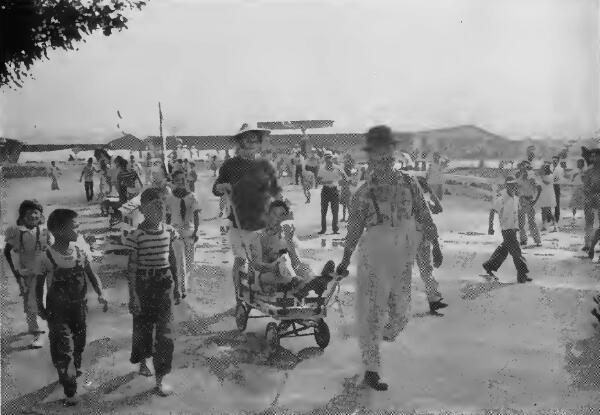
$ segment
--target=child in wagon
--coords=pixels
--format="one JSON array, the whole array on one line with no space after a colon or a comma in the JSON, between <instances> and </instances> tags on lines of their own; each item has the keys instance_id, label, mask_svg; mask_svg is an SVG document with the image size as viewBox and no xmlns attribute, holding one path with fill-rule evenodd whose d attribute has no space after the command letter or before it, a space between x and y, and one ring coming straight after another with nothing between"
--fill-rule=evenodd
<instances>
[{"instance_id":1,"label":"child in wagon","mask_svg":"<svg viewBox=\"0 0 600 415\"><path fill-rule=\"evenodd\" d=\"M320 296L325 290L332 278L328 275L334 272L335 266L334 261L328 261L320 276L315 277L309 265L300 261L294 240L294 228L292 224L282 223L292 217L286 202L279 200L274 200L269 207L266 228L256 233L256 237L250 245L250 265L257 273L258 283L262 290L266 290L271 287L279 285L285 292L293 292L298 299L304 298L312 289Z\"/></svg>"}]
</instances>

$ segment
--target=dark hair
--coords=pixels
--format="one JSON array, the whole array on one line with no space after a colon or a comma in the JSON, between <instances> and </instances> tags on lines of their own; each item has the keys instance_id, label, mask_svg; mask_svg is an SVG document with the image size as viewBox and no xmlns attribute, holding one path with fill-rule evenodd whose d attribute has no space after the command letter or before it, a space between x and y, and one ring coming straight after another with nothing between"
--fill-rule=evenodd
<instances>
[{"instance_id":1,"label":"dark hair","mask_svg":"<svg viewBox=\"0 0 600 415\"><path fill-rule=\"evenodd\" d=\"M87 162L89 163L93 163L93 158L89 157L91 158L88 158Z\"/></svg>"},{"instance_id":2,"label":"dark hair","mask_svg":"<svg viewBox=\"0 0 600 415\"><path fill-rule=\"evenodd\" d=\"M143 205L157 199L162 199L163 192L160 189L156 188L149 188L145 190L141 193L140 199L140 203Z\"/></svg>"},{"instance_id":3,"label":"dark hair","mask_svg":"<svg viewBox=\"0 0 600 415\"><path fill-rule=\"evenodd\" d=\"M172 174L172 179L174 180L176 176L180 175L184 175L185 174L184 171L180 170L178 170L173 173Z\"/></svg>"},{"instance_id":4,"label":"dark hair","mask_svg":"<svg viewBox=\"0 0 600 415\"><path fill-rule=\"evenodd\" d=\"M191 162L190 165L191 166L195 167L195 163L193 162Z\"/></svg>"},{"instance_id":5,"label":"dark hair","mask_svg":"<svg viewBox=\"0 0 600 415\"><path fill-rule=\"evenodd\" d=\"M18 218L17 221L17 225L22 225L22 220L26 213L30 210L38 210L42 215L43 213L43 208L41 204L35 199L31 199L33 200L25 200L20 204L18 212L19 212Z\"/></svg>"},{"instance_id":6,"label":"dark hair","mask_svg":"<svg viewBox=\"0 0 600 415\"><path fill-rule=\"evenodd\" d=\"M182 163L182 159L178 159L176 160L178 163Z\"/></svg>"},{"instance_id":7,"label":"dark hair","mask_svg":"<svg viewBox=\"0 0 600 415\"><path fill-rule=\"evenodd\" d=\"M47 223L47 227L49 231L53 233L65 227L68 221L75 219L79 215L75 211L68 209L56 209L49 215Z\"/></svg>"},{"instance_id":8,"label":"dark hair","mask_svg":"<svg viewBox=\"0 0 600 415\"><path fill-rule=\"evenodd\" d=\"M550 165L546 164L545 166L544 164L544 175L548 175L552 173L552 171Z\"/></svg>"},{"instance_id":9,"label":"dark hair","mask_svg":"<svg viewBox=\"0 0 600 415\"><path fill-rule=\"evenodd\" d=\"M189 162L187 158L183 160L185 161L183 162Z\"/></svg>"},{"instance_id":10,"label":"dark hair","mask_svg":"<svg viewBox=\"0 0 600 415\"><path fill-rule=\"evenodd\" d=\"M287 204L284 201L280 200L276 200L272 202L269 207L269 212L273 209L279 207L285 208L284 209L286 214L289 213L289 208Z\"/></svg>"}]
</instances>

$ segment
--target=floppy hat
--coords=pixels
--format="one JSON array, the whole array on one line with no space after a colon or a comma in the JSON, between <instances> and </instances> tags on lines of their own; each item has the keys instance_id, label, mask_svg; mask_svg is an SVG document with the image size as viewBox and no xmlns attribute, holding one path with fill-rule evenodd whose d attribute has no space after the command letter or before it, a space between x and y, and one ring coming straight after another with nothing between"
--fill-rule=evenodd
<instances>
[{"instance_id":1,"label":"floppy hat","mask_svg":"<svg viewBox=\"0 0 600 415\"><path fill-rule=\"evenodd\" d=\"M261 137L261 139L266 135L270 134L271 130L262 128L259 128L257 123L243 123L241 127L233 136L234 138L238 138L249 132L256 132L260 133Z\"/></svg>"},{"instance_id":2,"label":"floppy hat","mask_svg":"<svg viewBox=\"0 0 600 415\"><path fill-rule=\"evenodd\" d=\"M372 128L367 132L366 137L366 146L362 149L368 152L378 148L384 147L393 146L397 145L399 141L392 135L392 131L389 126L381 125Z\"/></svg>"}]
</instances>

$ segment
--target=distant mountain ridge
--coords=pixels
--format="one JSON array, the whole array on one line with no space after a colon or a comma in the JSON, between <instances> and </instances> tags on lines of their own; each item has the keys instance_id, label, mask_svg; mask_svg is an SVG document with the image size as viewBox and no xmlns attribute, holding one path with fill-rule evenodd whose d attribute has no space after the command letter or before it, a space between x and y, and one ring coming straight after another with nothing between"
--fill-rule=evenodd
<instances>
[{"instance_id":1,"label":"distant mountain ridge","mask_svg":"<svg viewBox=\"0 0 600 415\"><path fill-rule=\"evenodd\" d=\"M581 146L594 147L598 145L592 139L575 141L555 140L511 140L474 125L462 125L458 126L413 132L396 132L395 134L406 149L430 152L439 151L445 156L451 159L521 159L525 157L528 147L534 146L536 157L549 158L562 150L568 145L573 145L570 157L577 157ZM24 144L20 148L14 145L15 151L33 152L50 151L75 147L84 150L102 147L115 150L120 149L144 150L147 144L161 142L158 136L150 136L142 140L130 134L126 134L105 144ZM365 140L365 133L338 133L334 134L305 134L313 146L335 148L341 151L349 150L353 153L359 152ZM179 144L195 147L199 150L231 148L234 144L231 136L167 136L167 149L174 149ZM273 147L296 147L303 136L299 134L272 134L268 140ZM15 160L15 154L11 154L11 159ZM9 156L5 153L4 160Z\"/></svg>"}]
</instances>

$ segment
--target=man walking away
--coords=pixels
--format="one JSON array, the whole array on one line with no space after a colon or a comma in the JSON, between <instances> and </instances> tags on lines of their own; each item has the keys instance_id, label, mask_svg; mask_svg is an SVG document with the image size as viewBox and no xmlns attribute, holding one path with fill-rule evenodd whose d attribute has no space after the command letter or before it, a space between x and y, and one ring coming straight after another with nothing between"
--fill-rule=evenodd
<instances>
[{"instance_id":1,"label":"man walking away","mask_svg":"<svg viewBox=\"0 0 600 415\"><path fill-rule=\"evenodd\" d=\"M560 220L560 203L561 187L560 185L564 178L565 173L564 168L559 165L559 156L553 156L552 161L553 185L556 200L556 204L554 210L554 217L557 227Z\"/></svg>"}]
</instances>

